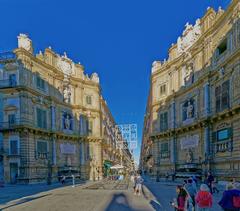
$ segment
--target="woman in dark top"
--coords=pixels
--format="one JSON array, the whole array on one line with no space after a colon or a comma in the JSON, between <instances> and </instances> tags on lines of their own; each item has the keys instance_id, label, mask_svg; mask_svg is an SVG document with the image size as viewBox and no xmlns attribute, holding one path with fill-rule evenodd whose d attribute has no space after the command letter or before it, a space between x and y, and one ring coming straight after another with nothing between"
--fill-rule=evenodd
<instances>
[{"instance_id":1,"label":"woman in dark top","mask_svg":"<svg viewBox=\"0 0 240 211\"><path fill-rule=\"evenodd\" d=\"M177 211L184 211L186 207L186 203L188 195L186 191L183 187L184 186L178 185L176 189L177 194L177 198L176 203L172 203L172 206L176 208L174 209Z\"/></svg>"}]
</instances>

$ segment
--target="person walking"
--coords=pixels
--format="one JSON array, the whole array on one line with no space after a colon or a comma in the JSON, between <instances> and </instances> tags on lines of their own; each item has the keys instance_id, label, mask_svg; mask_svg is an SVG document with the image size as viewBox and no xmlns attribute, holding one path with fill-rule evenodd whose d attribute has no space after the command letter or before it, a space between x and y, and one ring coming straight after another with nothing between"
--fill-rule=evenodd
<instances>
[{"instance_id":1,"label":"person walking","mask_svg":"<svg viewBox=\"0 0 240 211\"><path fill-rule=\"evenodd\" d=\"M212 176L211 172L208 172L207 179L207 183L209 187L211 193L213 193L213 188L212 190L214 179L213 174Z\"/></svg>"},{"instance_id":2,"label":"person walking","mask_svg":"<svg viewBox=\"0 0 240 211\"><path fill-rule=\"evenodd\" d=\"M190 177L187 181L187 184L186 182L185 187L188 193L192 200L192 204L194 208L195 206L195 196L197 192L197 189L195 183L193 183L193 181Z\"/></svg>"},{"instance_id":3,"label":"person walking","mask_svg":"<svg viewBox=\"0 0 240 211\"><path fill-rule=\"evenodd\" d=\"M187 192L182 185L178 185L176 188L177 198L176 200L175 198L173 202L171 202L172 207L174 207L176 211L186 211L187 209L187 202L188 194Z\"/></svg>"},{"instance_id":4,"label":"person walking","mask_svg":"<svg viewBox=\"0 0 240 211\"><path fill-rule=\"evenodd\" d=\"M231 182L227 184L226 189L223 193L222 199L220 200L218 204L221 206L224 211L240 211L240 190L237 190L234 186L232 182Z\"/></svg>"},{"instance_id":5,"label":"person walking","mask_svg":"<svg viewBox=\"0 0 240 211\"><path fill-rule=\"evenodd\" d=\"M201 184L200 189L196 195L195 200L196 206L196 210L199 211L209 211L211 208L213 203L213 199L212 195L209 191L209 189L207 185L205 184Z\"/></svg>"},{"instance_id":6,"label":"person walking","mask_svg":"<svg viewBox=\"0 0 240 211\"><path fill-rule=\"evenodd\" d=\"M143 179L140 174L138 174L136 180L136 185L135 189L134 194L140 196L142 191L142 184L144 180Z\"/></svg>"},{"instance_id":7,"label":"person walking","mask_svg":"<svg viewBox=\"0 0 240 211\"><path fill-rule=\"evenodd\" d=\"M217 181L213 181L212 185L212 189L213 193L216 193L214 192L219 193L219 189L217 187Z\"/></svg>"}]
</instances>

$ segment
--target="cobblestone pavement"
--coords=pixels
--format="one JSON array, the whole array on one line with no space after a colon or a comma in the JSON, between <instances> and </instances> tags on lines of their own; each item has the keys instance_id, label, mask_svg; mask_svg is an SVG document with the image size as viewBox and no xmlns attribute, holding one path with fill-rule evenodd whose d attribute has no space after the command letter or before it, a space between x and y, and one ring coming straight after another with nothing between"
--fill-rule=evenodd
<instances>
[{"instance_id":1,"label":"cobblestone pavement","mask_svg":"<svg viewBox=\"0 0 240 211\"><path fill-rule=\"evenodd\" d=\"M73 211L77 210L84 211L149 211L155 210L164 211L173 211L169 203L175 196L175 188L177 183L167 182L157 182L150 180L145 180L145 185L143 188L143 196L135 196L133 193L133 185L127 181L108 181L104 180L104 181L76 185L76 187L67 186L63 187L58 184L50 186L39 185L21 186L12 186L0 189L0 210L27 211ZM220 192L218 195L214 195L214 202L215 204L211 211L218 211L222 210L215 203L220 200L221 194Z\"/></svg>"}]
</instances>

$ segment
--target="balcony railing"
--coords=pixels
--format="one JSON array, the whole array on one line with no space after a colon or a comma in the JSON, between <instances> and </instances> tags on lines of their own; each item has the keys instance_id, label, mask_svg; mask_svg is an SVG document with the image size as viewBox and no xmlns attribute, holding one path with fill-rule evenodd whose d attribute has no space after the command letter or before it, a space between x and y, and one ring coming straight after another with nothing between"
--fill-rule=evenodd
<instances>
[{"instance_id":1,"label":"balcony railing","mask_svg":"<svg viewBox=\"0 0 240 211\"><path fill-rule=\"evenodd\" d=\"M23 118L17 118L13 121L14 120L5 122L0 122L0 129L9 129L24 125L32 126L36 125L31 121Z\"/></svg>"},{"instance_id":2,"label":"balcony railing","mask_svg":"<svg viewBox=\"0 0 240 211\"><path fill-rule=\"evenodd\" d=\"M220 141L216 143L214 143L213 147L214 153L223 152L231 152L233 148L233 144L231 140L226 140L228 141Z\"/></svg>"},{"instance_id":3,"label":"balcony railing","mask_svg":"<svg viewBox=\"0 0 240 211\"><path fill-rule=\"evenodd\" d=\"M170 151L163 151L161 153L160 151L160 156L163 160L164 159L170 158Z\"/></svg>"},{"instance_id":4,"label":"balcony railing","mask_svg":"<svg viewBox=\"0 0 240 211\"><path fill-rule=\"evenodd\" d=\"M9 88L16 87L17 83L15 80L9 79L5 79L7 80L0 80L0 88Z\"/></svg>"}]
</instances>

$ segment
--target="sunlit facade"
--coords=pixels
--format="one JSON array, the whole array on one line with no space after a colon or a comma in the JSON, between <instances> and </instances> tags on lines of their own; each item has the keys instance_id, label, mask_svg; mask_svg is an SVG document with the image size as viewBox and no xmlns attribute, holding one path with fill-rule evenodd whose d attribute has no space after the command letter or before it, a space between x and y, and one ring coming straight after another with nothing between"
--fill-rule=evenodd
<instances>
[{"instance_id":1,"label":"sunlit facade","mask_svg":"<svg viewBox=\"0 0 240 211\"><path fill-rule=\"evenodd\" d=\"M210 170L220 179L227 179L233 177L240 178L240 132L240 55L240 4L238 0L233 0L225 12L220 7L217 12L213 8L208 8L204 16L193 24L187 23L181 36L177 39L177 43L172 45L169 49L169 57L162 62L156 61L152 65L151 85L145 119L142 147L141 160L141 168L154 176L158 174L162 176L175 173L177 177L186 177L193 174L198 175L203 175Z\"/></svg>"},{"instance_id":2,"label":"sunlit facade","mask_svg":"<svg viewBox=\"0 0 240 211\"><path fill-rule=\"evenodd\" d=\"M98 180L103 179L104 161L106 157L114 163L124 163L131 159L131 154L126 153L127 149L120 149L114 144L116 137L114 133L110 140L104 133L104 122L107 115L111 115L109 110L101 94L101 90L98 75L94 72L90 77L84 73L84 67L79 63L74 63L65 53L62 56L53 51L51 47L46 48L44 53L40 52L34 56L32 42L27 35L21 33L18 37L18 48L11 53L1 53L0 82L0 180L6 183L33 183L46 181L46 179L57 180L60 173L70 171L83 179ZM106 142L110 145L106 147Z\"/></svg>"}]
</instances>

